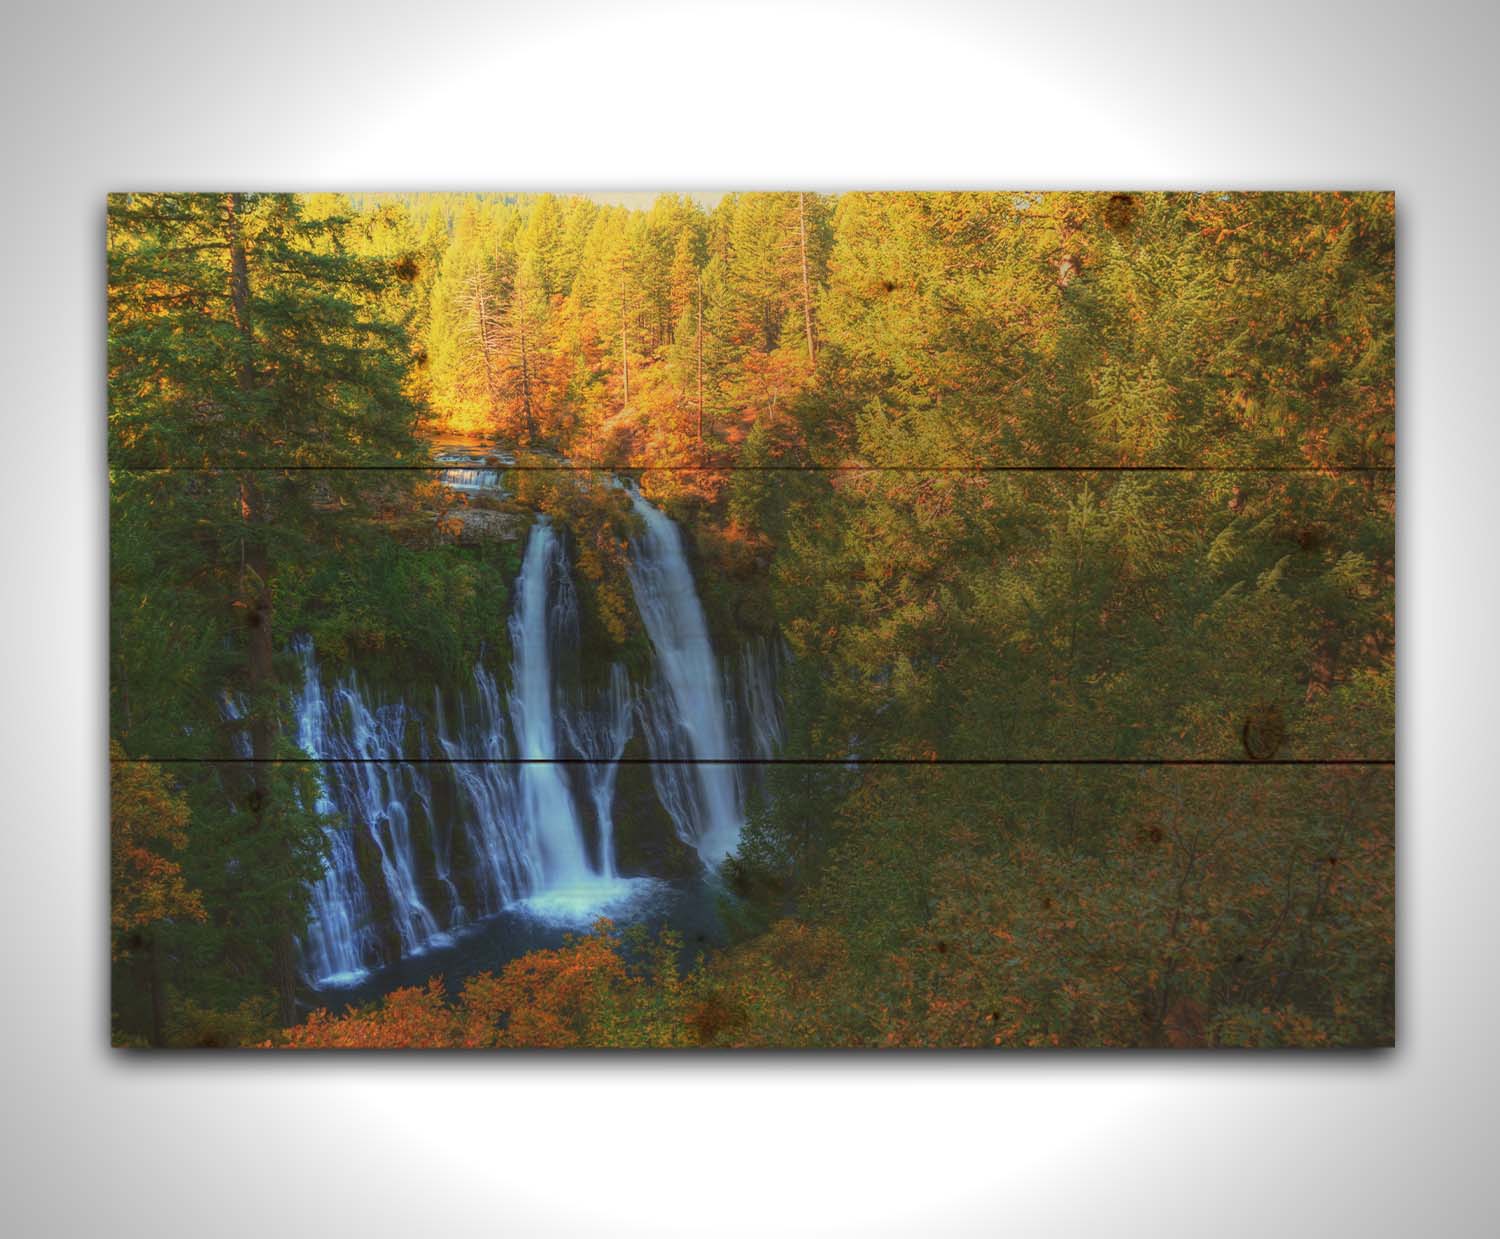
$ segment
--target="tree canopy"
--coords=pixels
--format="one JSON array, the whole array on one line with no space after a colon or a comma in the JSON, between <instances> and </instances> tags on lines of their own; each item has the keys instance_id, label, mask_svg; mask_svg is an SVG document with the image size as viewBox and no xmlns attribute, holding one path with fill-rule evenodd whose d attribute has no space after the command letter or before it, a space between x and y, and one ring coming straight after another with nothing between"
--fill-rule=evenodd
<instances>
[{"instance_id":1,"label":"tree canopy","mask_svg":"<svg viewBox=\"0 0 1500 1239\"><path fill-rule=\"evenodd\" d=\"M553 194L424 195L136 194L111 198L108 223L116 1026L120 1040L313 1046L812 1045L936 1046L1384 1044L1394 1037L1394 200L1385 193L754 193L700 201L664 193L644 210ZM480 974L396 990L374 1006L301 1018L295 956L331 826L292 719L299 635L331 663L428 696L485 668L505 686L506 624L525 529L541 514L562 530L580 601L580 677L648 657L627 574L633 524L622 475L683 528L717 652L784 641L784 744L724 878L728 939L689 957L680 939L608 926ZM452 494L434 452L452 440L511 473L504 499Z\"/></svg>"}]
</instances>

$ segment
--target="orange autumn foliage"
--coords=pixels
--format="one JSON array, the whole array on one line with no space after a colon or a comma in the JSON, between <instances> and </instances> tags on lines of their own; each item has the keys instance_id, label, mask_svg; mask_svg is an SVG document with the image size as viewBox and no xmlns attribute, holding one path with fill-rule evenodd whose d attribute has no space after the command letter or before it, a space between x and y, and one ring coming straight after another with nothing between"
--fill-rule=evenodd
<instances>
[{"instance_id":1,"label":"orange autumn foliage","mask_svg":"<svg viewBox=\"0 0 1500 1239\"><path fill-rule=\"evenodd\" d=\"M391 1049L396 1048L448 1049L459 1043L456 1039L458 1024L455 1009L449 1005L441 978L432 978L425 987L410 987L393 990L380 1004L336 1016L324 1009L313 1012L306 1023L288 1031L286 1045L295 1048Z\"/></svg>"},{"instance_id":2,"label":"orange autumn foliage","mask_svg":"<svg viewBox=\"0 0 1500 1239\"><path fill-rule=\"evenodd\" d=\"M606 921L601 921L591 935L571 940L556 950L539 950L512 961L497 976L488 971L469 978L457 1000L450 1003L441 977L431 979L425 987L407 987L388 994L380 1003L336 1017L325 1009L313 1013L305 1023L287 1032L286 1045L292 1048L323 1049L566 1047L583 1044L592 1006L612 987L626 981L626 970Z\"/></svg>"},{"instance_id":3,"label":"orange autumn foliage","mask_svg":"<svg viewBox=\"0 0 1500 1239\"><path fill-rule=\"evenodd\" d=\"M534 951L508 964L498 978L487 972L469 980L461 999L463 1047L520 1046L559 1048L582 1044L592 1005L602 994L625 980L625 967L604 922L600 931L557 950Z\"/></svg>"},{"instance_id":4,"label":"orange autumn foliage","mask_svg":"<svg viewBox=\"0 0 1500 1239\"><path fill-rule=\"evenodd\" d=\"M200 893L187 887L179 864L163 854L163 850L181 850L188 842L189 809L185 800L171 789L160 766L128 760L119 743L112 740L111 812L112 958L119 959L129 953L130 939L157 922L178 918L205 920Z\"/></svg>"}]
</instances>

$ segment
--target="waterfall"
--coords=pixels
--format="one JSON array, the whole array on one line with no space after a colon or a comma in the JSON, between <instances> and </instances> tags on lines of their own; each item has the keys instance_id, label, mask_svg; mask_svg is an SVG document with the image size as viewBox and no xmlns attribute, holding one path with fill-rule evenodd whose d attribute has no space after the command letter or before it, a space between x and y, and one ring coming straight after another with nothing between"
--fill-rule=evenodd
<instances>
[{"instance_id":1,"label":"waterfall","mask_svg":"<svg viewBox=\"0 0 1500 1239\"><path fill-rule=\"evenodd\" d=\"M554 706L556 688L552 656L555 637L576 636L577 604L561 543L544 516L533 527L517 583L515 610L510 622L514 686L509 703L519 751L519 778L524 817L536 841L542 887L577 886L593 875L587 861L582 830L571 793L557 764L557 725Z\"/></svg>"},{"instance_id":2,"label":"waterfall","mask_svg":"<svg viewBox=\"0 0 1500 1239\"><path fill-rule=\"evenodd\" d=\"M587 760L584 771L598 829L599 870L607 879L616 877L613 835L613 801L620 760L632 733L634 714L634 699L627 673L620 663L611 666L611 676L598 704L591 709L580 702L561 716L570 747L578 756Z\"/></svg>"},{"instance_id":3,"label":"waterfall","mask_svg":"<svg viewBox=\"0 0 1500 1239\"><path fill-rule=\"evenodd\" d=\"M469 877L478 889L481 914L488 916L536 887L540 880L518 811L519 791L506 740L507 716L496 680L480 665L473 670L473 707L461 696L458 700L457 736L449 729L440 693L435 695L439 748L451 764L443 768L455 784L463 840L469 856Z\"/></svg>"},{"instance_id":4,"label":"waterfall","mask_svg":"<svg viewBox=\"0 0 1500 1239\"><path fill-rule=\"evenodd\" d=\"M434 445L434 459L446 466L439 472L439 480L450 490L467 494L487 494L497 497L505 495L504 476L505 468L514 464L514 456L497 448L487 447L481 448L471 443Z\"/></svg>"},{"instance_id":5,"label":"waterfall","mask_svg":"<svg viewBox=\"0 0 1500 1239\"><path fill-rule=\"evenodd\" d=\"M372 707L352 673L335 686L331 702L324 689L310 640L301 637L294 646L302 661L303 687L296 700L297 740L303 750L320 761L317 809L336 818L328 833L330 855L323 875L312 887L306 948L308 973L322 980L346 980L361 977L376 946L371 904L360 873L357 839L366 839L373 847L388 899L390 920L404 954L414 954L444 936L420 893L410 812L413 805L423 810L424 825L432 798L424 773L403 759L406 712L401 704Z\"/></svg>"},{"instance_id":6,"label":"waterfall","mask_svg":"<svg viewBox=\"0 0 1500 1239\"><path fill-rule=\"evenodd\" d=\"M738 670L738 693L735 699L742 709L743 740L752 756L763 761L771 759L779 752L784 739L784 728L778 684L781 665L789 656L782 641L761 636L747 641L741 646Z\"/></svg>"},{"instance_id":7,"label":"waterfall","mask_svg":"<svg viewBox=\"0 0 1500 1239\"><path fill-rule=\"evenodd\" d=\"M505 494L500 469L480 464L465 463L453 465L442 470L440 480L451 490L467 494L489 494L499 497Z\"/></svg>"},{"instance_id":8,"label":"waterfall","mask_svg":"<svg viewBox=\"0 0 1500 1239\"><path fill-rule=\"evenodd\" d=\"M778 675L784 648L766 639L751 640L721 664L710 645L705 618L676 525L632 491L646 531L632 543L628 575L656 660L644 680L634 683L622 664L612 664L605 683L582 681L558 669L579 648L579 606L562 537L544 516L533 525L513 590L509 687L480 662L462 684L388 700L350 672L325 677L307 636L293 641L303 675L293 704L299 746L317 762L317 808L327 819L328 859L309 893L309 924L302 942L302 972L315 988L351 983L381 965L451 942L453 931L506 910L576 928L635 905L656 883L648 877L620 877L615 852L615 794L621 759L638 723L652 759L652 785L679 835L712 867L735 847L745 815L746 783L759 768L734 764L739 757L769 758L782 743ZM231 726L243 717L243 702L226 693L221 710ZM241 726L232 732L237 751L249 744Z\"/></svg>"},{"instance_id":9,"label":"waterfall","mask_svg":"<svg viewBox=\"0 0 1500 1239\"><path fill-rule=\"evenodd\" d=\"M706 620L677 525L632 488L627 488L632 506L644 523L644 533L632 543L628 572L637 605L657 658L660 688L648 698L643 713L652 756L670 760L652 767L658 793L684 841L696 848L705 864L715 865L736 847L744 818L739 783L733 761L739 754L731 739L722 674L708 637Z\"/></svg>"}]
</instances>

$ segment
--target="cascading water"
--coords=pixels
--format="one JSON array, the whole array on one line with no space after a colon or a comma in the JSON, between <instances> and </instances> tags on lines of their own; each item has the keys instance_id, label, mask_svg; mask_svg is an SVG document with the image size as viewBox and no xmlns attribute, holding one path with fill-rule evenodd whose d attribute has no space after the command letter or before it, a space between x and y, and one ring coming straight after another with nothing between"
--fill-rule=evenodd
<instances>
[{"instance_id":1,"label":"cascading water","mask_svg":"<svg viewBox=\"0 0 1500 1239\"><path fill-rule=\"evenodd\" d=\"M504 494L504 467L514 464L514 457L509 453L486 447L479 447L471 443L435 445L434 458L445 466L439 474L439 479L449 490L469 494L487 494L498 497Z\"/></svg>"},{"instance_id":2,"label":"cascading water","mask_svg":"<svg viewBox=\"0 0 1500 1239\"><path fill-rule=\"evenodd\" d=\"M652 694L643 711L652 757L666 760L652 768L658 792L684 841L695 847L705 864L715 865L736 847L744 818L739 784L733 762L739 753L731 738L721 672L708 636L706 620L677 525L632 488L627 488L632 506L644 523L644 533L633 542L628 572L638 608L657 657L662 692Z\"/></svg>"},{"instance_id":3,"label":"cascading water","mask_svg":"<svg viewBox=\"0 0 1500 1239\"><path fill-rule=\"evenodd\" d=\"M548 919L582 924L630 895L638 883L616 878L610 816L600 814L600 865L590 865L583 828L559 751L560 714L555 652L578 644L578 603L562 542L544 515L533 528L516 586L516 603L509 627L513 652L513 688L510 698L510 713L518 748L519 809L538 861L539 883L524 902L529 913ZM612 755L588 753L590 770L602 763L613 768L629 736L627 732ZM601 729L613 739L617 733L605 719ZM613 782L613 771L606 776L590 775L591 785L604 777Z\"/></svg>"},{"instance_id":4,"label":"cascading water","mask_svg":"<svg viewBox=\"0 0 1500 1239\"><path fill-rule=\"evenodd\" d=\"M632 734L634 714L634 698L627 673L620 663L611 666L610 681L597 705L591 709L579 705L562 713L560 717L571 749L588 763L583 767L598 829L599 870L605 878L616 878L613 829L613 801L620 760Z\"/></svg>"},{"instance_id":5,"label":"cascading water","mask_svg":"<svg viewBox=\"0 0 1500 1239\"><path fill-rule=\"evenodd\" d=\"M336 825L329 830L330 856L323 876L313 887L306 945L310 973L325 981L360 977L375 944L370 901L360 874L357 838L373 844L388 900L390 920L398 936L402 955L415 953L443 935L419 892L409 806L429 806L432 798L423 773L401 758L407 711L399 704L371 708L352 673L335 687L332 706L324 691L311 643L303 637L295 645L303 664L303 688L297 699L298 746L320 761L318 811L335 816Z\"/></svg>"},{"instance_id":6,"label":"cascading water","mask_svg":"<svg viewBox=\"0 0 1500 1239\"><path fill-rule=\"evenodd\" d=\"M576 887L594 875L587 862L582 830L571 795L557 762L557 726L554 707L556 689L552 656L555 638L577 630L576 600L559 540L544 516L533 529L516 586L516 606L509 625L514 658L514 686L509 703L518 746L519 778L524 817L534 836L543 888Z\"/></svg>"},{"instance_id":7,"label":"cascading water","mask_svg":"<svg viewBox=\"0 0 1500 1239\"><path fill-rule=\"evenodd\" d=\"M745 642L741 647L738 670L738 692L730 697L740 705L743 739L751 756L763 761L774 758L785 739L778 682L781 665L790 656L780 639L761 636Z\"/></svg>"},{"instance_id":8,"label":"cascading water","mask_svg":"<svg viewBox=\"0 0 1500 1239\"><path fill-rule=\"evenodd\" d=\"M559 661L580 644L578 603L562 538L543 516L532 527L512 596L510 687L504 689L482 663L457 691L432 690L430 711L379 697L351 673L325 682L309 639L296 640L304 680L295 702L299 746L319 762L318 809L329 817L326 871L310 890L310 924L303 942L303 972L316 989L353 982L377 967L449 943L454 930L509 909L544 922L586 927L600 913L618 915L656 885L653 879L620 877L615 854L615 794L621 759L639 720L653 764L651 781L679 836L711 867L734 848L744 819L745 790L736 757L771 758L782 740L777 676L782 648L767 640L749 641L723 665L716 659L679 531L669 518L631 491L645 533L633 542L628 574L656 658L646 681L635 685L620 663L601 686L559 672ZM225 698L226 719L242 714L237 700Z\"/></svg>"},{"instance_id":9,"label":"cascading water","mask_svg":"<svg viewBox=\"0 0 1500 1239\"><path fill-rule=\"evenodd\" d=\"M473 670L474 691L472 708L463 695L458 698L458 724L456 736L448 727L441 695L435 694L439 749L450 764L442 768L455 783L457 807L469 859L469 878L477 888L482 915L493 913L536 887L540 878L518 812L519 793L506 742L506 715L498 685L481 664Z\"/></svg>"}]
</instances>

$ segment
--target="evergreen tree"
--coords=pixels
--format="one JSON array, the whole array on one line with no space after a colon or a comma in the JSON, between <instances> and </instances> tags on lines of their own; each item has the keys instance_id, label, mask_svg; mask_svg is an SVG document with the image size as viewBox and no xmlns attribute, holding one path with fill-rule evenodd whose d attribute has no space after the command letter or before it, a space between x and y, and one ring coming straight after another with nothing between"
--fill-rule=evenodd
<instances>
[{"instance_id":1,"label":"evergreen tree","mask_svg":"<svg viewBox=\"0 0 1500 1239\"><path fill-rule=\"evenodd\" d=\"M308 797L275 761L295 752L281 727L283 702L273 637L276 570L282 560L305 561L319 538L342 536L329 528L326 511L357 512L365 499L356 472L327 472L311 487L299 468L415 459L414 410L402 391L407 352L402 331L373 312L389 277L387 267L351 253L349 215L309 212L292 195L130 195L111 199L109 216L110 308L110 422L115 508L122 523L140 523L150 562L172 561L178 577L218 582L203 600L222 630L231 616L250 745L243 797L244 854L231 866L240 902L234 914L269 951L266 971L286 1020L293 1012L296 937L305 914L303 889L317 870L320 844Z\"/></svg>"}]
</instances>

